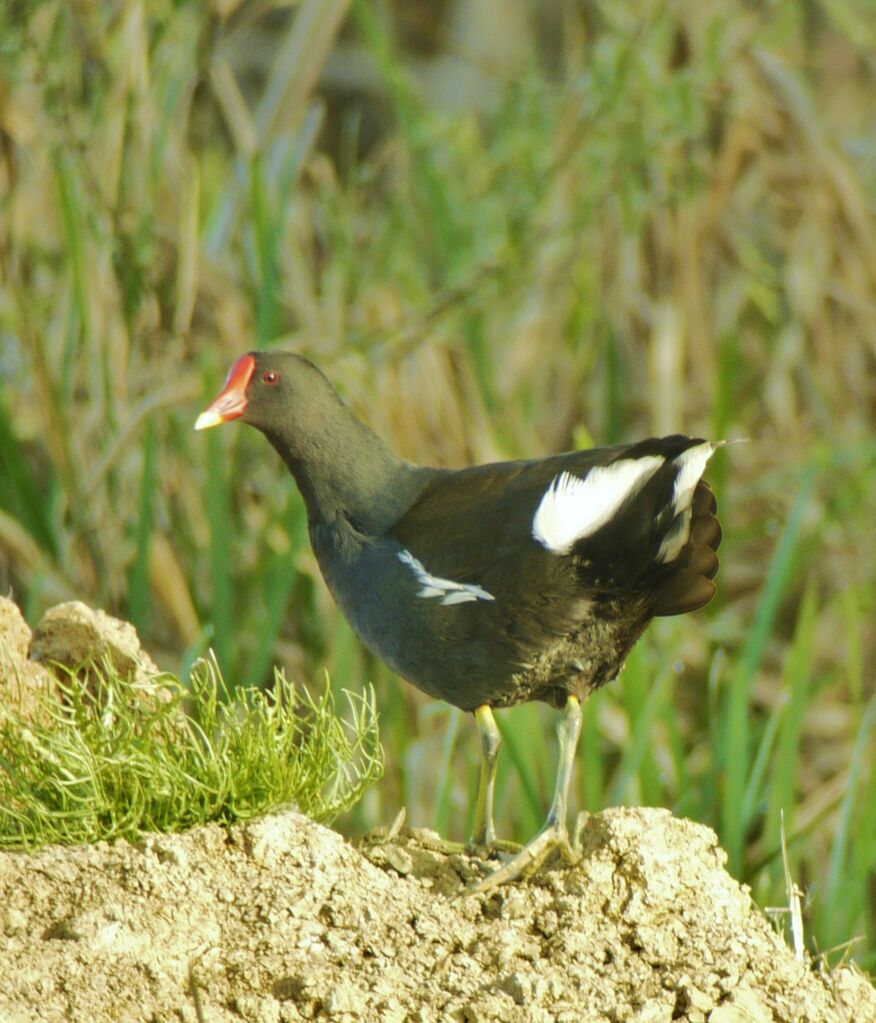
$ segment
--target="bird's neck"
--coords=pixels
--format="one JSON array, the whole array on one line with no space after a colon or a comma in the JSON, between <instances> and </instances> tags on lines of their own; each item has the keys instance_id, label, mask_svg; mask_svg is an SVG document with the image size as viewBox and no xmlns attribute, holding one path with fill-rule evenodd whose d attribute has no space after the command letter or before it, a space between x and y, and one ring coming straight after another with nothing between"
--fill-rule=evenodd
<instances>
[{"instance_id":1,"label":"bird's neck","mask_svg":"<svg viewBox=\"0 0 876 1023\"><path fill-rule=\"evenodd\" d=\"M341 402L327 410L323 409L321 420L291 436L281 429L265 431L267 437L289 468L305 501L310 522L344 520L359 532L370 535L379 535L402 515L423 485L422 475L426 472L394 456L376 434L358 420Z\"/></svg>"}]
</instances>

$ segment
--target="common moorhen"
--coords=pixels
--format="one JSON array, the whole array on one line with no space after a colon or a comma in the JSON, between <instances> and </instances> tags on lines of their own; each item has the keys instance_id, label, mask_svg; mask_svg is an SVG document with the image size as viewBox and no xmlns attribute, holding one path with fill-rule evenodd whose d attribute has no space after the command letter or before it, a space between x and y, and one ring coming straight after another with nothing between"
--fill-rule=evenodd
<instances>
[{"instance_id":1,"label":"common moorhen","mask_svg":"<svg viewBox=\"0 0 876 1023\"><path fill-rule=\"evenodd\" d=\"M581 700L614 678L650 619L699 609L714 595L721 534L714 495L701 476L717 444L678 435L524 461L510 461L455 470L420 467L398 458L344 405L323 373L307 359L284 351L243 354L232 367L220 395L196 420L198 430L239 418L261 430L285 462L305 499L311 543L330 591L362 642L401 676L426 693L473 713L480 734L482 763L472 843L493 850L498 845L493 822L493 793L500 736L491 709L537 699L565 709L558 726L559 762L555 791L545 827L519 854L476 886L480 891L521 875L557 846L568 854L567 797L581 722Z\"/></svg>"}]
</instances>

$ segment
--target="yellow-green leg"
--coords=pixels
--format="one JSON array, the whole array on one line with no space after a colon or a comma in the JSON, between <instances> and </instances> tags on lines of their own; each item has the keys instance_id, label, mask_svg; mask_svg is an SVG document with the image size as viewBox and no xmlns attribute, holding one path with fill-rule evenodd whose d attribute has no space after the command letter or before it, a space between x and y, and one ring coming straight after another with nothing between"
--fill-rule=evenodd
<instances>
[{"instance_id":1,"label":"yellow-green leg","mask_svg":"<svg viewBox=\"0 0 876 1023\"><path fill-rule=\"evenodd\" d=\"M499 749L501 745L501 736L490 707L485 704L474 710L474 716L479 735L481 748L481 766L472 839L472 846L476 848L492 848L496 842L496 835L493 813L494 791Z\"/></svg>"},{"instance_id":2,"label":"yellow-green leg","mask_svg":"<svg viewBox=\"0 0 876 1023\"><path fill-rule=\"evenodd\" d=\"M544 826L537 836L530 842L512 859L497 870L469 888L473 892L483 892L518 878L535 870L553 850L558 849L571 861L575 859L575 854L569 842L567 821L568 811L568 794L581 727L582 715L580 701L571 694L557 727L559 750L557 778L552 803ZM484 798L485 806L492 812L492 790ZM480 811L481 800L479 795L478 806ZM486 772L486 767L482 774L482 782Z\"/></svg>"},{"instance_id":3,"label":"yellow-green leg","mask_svg":"<svg viewBox=\"0 0 876 1023\"><path fill-rule=\"evenodd\" d=\"M496 835L494 820L494 793L499 750L501 745L501 736L490 707L485 704L474 710L474 716L480 742L481 764L472 838L467 845L443 839L436 840L430 839L430 847L451 855L465 851L480 855L491 855L498 852L507 854L519 852L519 843L499 840Z\"/></svg>"}]
</instances>

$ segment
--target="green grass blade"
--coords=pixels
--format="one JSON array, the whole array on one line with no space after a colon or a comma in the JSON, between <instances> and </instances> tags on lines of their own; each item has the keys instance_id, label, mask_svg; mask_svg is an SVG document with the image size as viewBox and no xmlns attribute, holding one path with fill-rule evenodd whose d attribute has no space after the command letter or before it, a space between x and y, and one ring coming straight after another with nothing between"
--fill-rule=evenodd
<instances>
[{"instance_id":1,"label":"green grass blade","mask_svg":"<svg viewBox=\"0 0 876 1023\"><path fill-rule=\"evenodd\" d=\"M233 534L231 505L232 497L228 481L227 462L228 452L217 430L210 430L206 436L207 474L205 500L210 529L210 558L211 580L210 615L213 628L213 644L221 669L231 675L234 669L236 645L234 641L235 624L237 619L232 570L235 544Z\"/></svg>"},{"instance_id":2,"label":"green grass blade","mask_svg":"<svg viewBox=\"0 0 876 1023\"><path fill-rule=\"evenodd\" d=\"M33 537L43 551L55 558L58 553L56 540L48 512L51 503L47 499L47 493L56 487L56 479L53 472L48 480L40 480L32 470L24 449L16 434L3 397L0 392L0 506L10 513Z\"/></svg>"},{"instance_id":3,"label":"green grass blade","mask_svg":"<svg viewBox=\"0 0 876 1023\"><path fill-rule=\"evenodd\" d=\"M446 835L450 833L453 799L454 780L451 765L459 737L460 727L463 720L463 713L457 707L450 707L448 714L448 720L441 748L441 754L436 769L437 790L433 826L438 833Z\"/></svg>"},{"instance_id":4,"label":"green grass blade","mask_svg":"<svg viewBox=\"0 0 876 1023\"><path fill-rule=\"evenodd\" d=\"M605 410L604 441L608 444L615 444L621 442L626 419L625 383L626 369L621 355L618 336L611 326L607 325L604 330L605 386Z\"/></svg>"},{"instance_id":5,"label":"green grass blade","mask_svg":"<svg viewBox=\"0 0 876 1023\"><path fill-rule=\"evenodd\" d=\"M692 816L697 819L703 819L700 811L701 801L707 786L698 783L695 779L689 763L688 752L680 729L677 711L670 699L665 705L662 717L666 730L675 778L675 790L677 797L672 810L677 816Z\"/></svg>"},{"instance_id":6,"label":"green grass blade","mask_svg":"<svg viewBox=\"0 0 876 1023\"><path fill-rule=\"evenodd\" d=\"M272 199L268 192L264 162L261 156L255 156L250 169L251 196L258 277L256 295L256 333L259 348L280 333L279 281L276 250L277 231Z\"/></svg>"},{"instance_id":7,"label":"green grass blade","mask_svg":"<svg viewBox=\"0 0 876 1023\"><path fill-rule=\"evenodd\" d=\"M70 263L76 311L79 319L79 327L84 345L88 351L92 332L91 325L90 305L86 280L88 272L84 232L82 220L83 206L74 159L69 153L59 152L56 156L55 167L58 184L62 217ZM101 395L103 388L94 384L98 381L94 377L92 385L94 397ZM91 368L93 374L97 374L100 368L94 364Z\"/></svg>"},{"instance_id":8,"label":"green grass blade","mask_svg":"<svg viewBox=\"0 0 876 1023\"><path fill-rule=\"evenodd\" d=\"M796 789L800 765L802 728L809 703L813 666L815 630L818 605L815 585L810 581L804 592L792 644L786 653L783 666L783 693L787 693L787 701L782 707L782 719L775 756L770 767L764 835L764 844L767 849L779 850L782 812L786 834L794 834L797 797Z\"/></svg>"},{"instance_id":9,"label":"green grass blade","mask_svg":"<svg viewBox=\"0 0 876 1023\"><path fill-rule=\"evenodd\" d=\"M747 780L743 801L742 818L747 822L753 821L762 802L762 790L766 773L770 764L784 710L782 703L778 702L772 707L762 732Z\"/></svg>"},{"instance_id":10,"label":"green grass blade","mask_svg":"<svg viewBox=\"0 0 876 1023\"><path fill-rule=\"evenodd\" d=\"M541 738L544 734L539 705L533 704L521 704L497 715L497 721L503 744L500 756L507 755L522 789L523 800L517 809L520 835L531 835L542 825L547 810L547 803L541 778L554 776L556 771L556 742L548 743L547 748Z\"/></svg>"},{"instance_id":11,"label":"green grass blade","mask_svg":"<svg viewBox=\"0 0 876 1023\"><path fill-rule=\"evenodd\" d=\"M151 539L154 528L158 454L157 438L154 420L150 418L147 423L143 441L143 470L141 480L139 513L135 534L136 554L129 573L128 590L128 617L142 636L147 632L151 598L149 578L149 552Z\"/></svg>"},{"instance_id":12,"label":"green grass blade","mask_svg":"<svg viewBox=\"0 0 876 1023\"><path fill-rule=\"evenodd\" d=\"M845 665L850 694L856 706L861 706L864 692L864 660L862 611L861 607L862 595L856 587L846 587L841 594L841 605L846 637L846 648Z\"/></svg>"},{"instance_id":13,"label":"green grass blade","mask_svg":"<svg viewBox=\"0 0 876 1023\"><path fill-rule=\"evenodd\" d=\"M591 695L584 703L581 742L579 754L580 764L579 783L580 803L582 808L590 812L596 812L604 807L606 789L604 756L602 746L602 739L599 729L599 708L605 693L604 689Z\"/></svg>"},{"instance_id":14,"label":"green grass blade","mask_svg":"<svg viewBox=\"0 0 876 1023\"><path fill-rule=\"evenodd\" d=\"M861 955L862 968L872 973L876 963L876 944L869 938L876 934L876 901L873 897L873 877L876 870L876 815L872 812L876 804L876 770L871 747L869 759L863 771L865 778L868 771L870 776L862 780L862 795L858 803L860 810L856 817L854 830L850 833L849 852L847 863L848 893L841 903L831 907L833 911L844 912L848 921L845 932L833 922L833 932L841 941L843 936L863 933L868 936L870 948Z\"/></svg>"},{"instance_id":15,"label":"green grass blade","mask_svg":"<svg viewBox=\"0 0 876 1023\"><path fill-rule=\"evenodd\" d=\"M639 781L642 765L648 761L652 730L657 719L663 713L672 690L674 678L674 671L670 666L662 670L648 690L646 699L633 723L629 740L624 750L610 790L609 801L611 805L621 805L630 794L631 787L635 781ZM657 802L661 802L658 795Z\"/></svg>"},{"instance_id":16,"label":"green grass blade","mask_svg":"<svg viewBox=\"0 0 876 1023\"><path fill-rule=\"evenodd\" d=\"M302 502L293 500L288 503L284 535L288 537L289 544L269 553L263 568L263 578L260 585L265 597L265 610L253 624L254 638L253 650L249 658L248 673L253 681L257 683L265 679L274 660L276 643L282 629L292 593L298 574L296 567L296 555L307 542L307 526L305 510Z\"/></svg>"},{"instance_id":17,"label":"green grass blade","mask_svg":"<svg viewBox=\"0 0 876 1023\"><path fill-rule=\"evenodd\" d=\"M861 794L871 792L874 787L870 778L862 785L868 761L872 772L872 734L876 712L876 697L868 705L859 725L849 770L845 795L842 802L825 880L823 902L826 919L821 929L825 940L830 944L838 944L848 937L851 918L859 916L860 910L841 895L850 880L847 871L851 844L857 833L855 823L859 815L873 817L873 805L861 803ZM871 856L876 850L872 841L867 845ZM875 862L871 859L867 866L871 872Z\"/></svg>"},{"instance_id":18,"label":"green grass blade","mask_svg":"<svg viewBox=\"0 0 876 1023\"><path fill-rule=\"evenodd\" d=\"M736 335L726 334L720 338L718 345L718 370L716 376L716 392L712 401L712 439L717 440L728 440L734 438L728 437L736 404L737 384L739 373L739 343ZM727 448L722 448L716 451L709 467L709 480L721 508L726 492L730 460Z\"/></svg>"},{"instance_id":19,"label":"green grass blade","mask_svg":"<svg viewBox=\"0 0 876 1023\"><path fill-rule=\"evenodd\" d=\"M625 765L622 759L621 768L626 769L634 762L635 789L632 784L634 778L628 775L622 783L620 777L620 769L612 790L611 801L634 800L645 805L661 805L663 789L659 779L660 775L654 756L651 734L656 719L660 714L661 708L654 702L655 686L653 682L649 641L643 638L634 648L627 660L622 672L620 690L630 725L630 735L635 738L632 746L640 738L639 723L643 715L650 715L650 725L642 727L641 738L642 746L636 750L632 761ZM624 792L618 796L618 785L623 785Z\"/></svg>"},{"instance_id":20,"label":"green grass blade","mask_svg":"<svg viewBox=\"0 0 876 1023\"><path fill-rule=\"evenodd\" d=\"M780 602L788 587L798 554L797 543L816 478L815 467L809 467L803 474L798 495L776 549L754 619L730 680L721 731L721 761L725 778L721 818L721 837L728 854L730 871L738 876L742 866L745 830L749 822L745 816L745 793L751 768L748 720L748 706L750 687L767 645Z\"/></svg>"}]
</instances>

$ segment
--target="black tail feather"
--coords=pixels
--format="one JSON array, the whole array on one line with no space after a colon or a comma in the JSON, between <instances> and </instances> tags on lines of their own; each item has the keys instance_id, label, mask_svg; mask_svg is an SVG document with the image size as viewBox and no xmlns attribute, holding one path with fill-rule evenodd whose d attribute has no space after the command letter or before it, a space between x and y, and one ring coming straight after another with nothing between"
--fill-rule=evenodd
<instances>
[{"instance_id":1,"label":"black tail feather","mask_svg":"<svg viewBox=\"0 0 876 1023\"><path fill-rule=\"evenodd\" d=\"M654 616L670 616L688 612L706 605L716 593L716 585L712 581L718 572L719 564L716 552L722 538L722 531L716 515L717 503L711 488L703 481L699 481L691 503L692 515L689 539L676 558L666 567L667 571L654 593Z\"/></svg>"}]
</instances>

